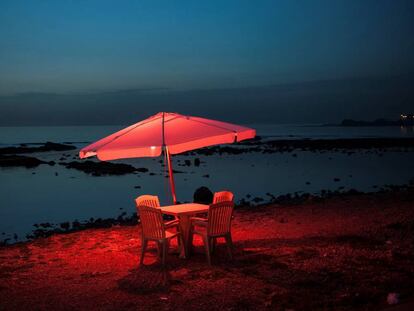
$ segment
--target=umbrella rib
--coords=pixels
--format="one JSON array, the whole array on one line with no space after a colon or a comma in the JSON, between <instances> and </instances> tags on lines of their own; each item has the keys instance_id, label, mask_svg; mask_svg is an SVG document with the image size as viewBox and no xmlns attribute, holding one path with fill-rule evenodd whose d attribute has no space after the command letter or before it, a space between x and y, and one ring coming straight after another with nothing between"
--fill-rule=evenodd
<instances>
[{"instance_id":1,"label":"umbrella rib","mask_svg":"<svg viewBox=\"0 0 414 311\"><path fill-rule=\"evenodd\" d=\"M183 117L184 117L191 121L200 123L206 125L213 127L219 128L222 129L233 132L233 133L237 133L237 131L231 129L216 125L210 124L206 122L201 121L192 119L192 117L182 116Z\"/></svg>"},{"instance_id":2,"label":"umbrella rib","mask_svg":"<svg viewBox=\"0 0 414 311\"><path fill-rule=\"evenodd\" d=\"M184 118L191 121L201 123L209 126L218 128L233 132L233 133L237 133L237 131L224 127L216 125L211 124L197 120L194 120L192 117L179 114L175 113L169 113L175 115L174 117L168 120L164 121L164 123L166 123L174 120L178 118Z\"/></svg>"},{"instance_id":3,"label":"umbrella rib","mask_svg":"<svg viewBox=\"0 0 414 311\"><path fill-rule=\"evenodd\" d=\"M178 118L183 117L184 116L177 115L172 118L168 120L165 120L164 123L166 123L174 120Z\"/></svg>"},{"instance_id":4,"label":"umbrella rib","mask_svg":"<svg viewBox=\"0 0 414 311\"><path fill-rule=\"evenodd\" d=\"M197 120L194 120L192 117L178 114L174 114L176 115L176 118L183 118L191 121L203 124L208 126L217 128L231 132L233 132L235 136L235 142L237 142L237 140L238 132L234 130L224 127L216 125L210 124L209 123ZM174 118L167 121L166 122L174 120L175 118Z\"/></svg>"},{"instance_id":5,"label":"umbrella rib","mask_svg":"<svg viewBox=\"0 0 414 311\"><path fill-rule=\"evenodd\" d=\"M219 143L214 143L206 145L204 145L200 147L187 149L186 150L175 153L170 153L172 154L176 154L192 150L198 149L204 147L209 147L224 144L228 144L225 142L217 142ZM194 143L194 142L199 140L203 140L203 138L197 138L199 139L195 139L187 141L180 143L175 144L175 146L184 144L189 143ZM220 135L209 136L212 138L214 137L215 138L226 135L227 134L218 134ZM239 141L238 142L248 139L249 138L245 138Z\"/></svg>"},{"instance_id":6,"label":"umbrella rib","mask_svg":"<svg viewBox=\"0 0 414 311\"><path fill-rule=\"evenodd\" d=\"M92 151L96 152L103 147L114 141L120 137L125 135L131 131L142 125L152 122L159 119L161 117L157 117L152 119L147 121L148 122L140 122L135 126L129 130L124 133L121 134L115 137L111 140L104 144L100 146L94 150Z\"/></svg>"}]
</instances>

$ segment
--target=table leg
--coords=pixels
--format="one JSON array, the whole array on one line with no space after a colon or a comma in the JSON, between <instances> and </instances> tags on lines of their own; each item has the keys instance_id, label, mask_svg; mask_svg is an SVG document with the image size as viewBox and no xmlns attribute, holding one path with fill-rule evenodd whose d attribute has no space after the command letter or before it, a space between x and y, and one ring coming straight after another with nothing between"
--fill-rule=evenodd
<instances>
[{"instance_id":1,"label":"table leg","mask_svg":"<svg viewBox=\"0 0 414 311\"><path fill-rule=\"evenodd\" d=\"M183 246L180 253L180 258L188 258L189 253L189 249L191 241L189 241L190 223L190 217L186 215L181 215L180 217L179 215L180 223L180 230L183 237Z\"/></svg>"}]
</instances>

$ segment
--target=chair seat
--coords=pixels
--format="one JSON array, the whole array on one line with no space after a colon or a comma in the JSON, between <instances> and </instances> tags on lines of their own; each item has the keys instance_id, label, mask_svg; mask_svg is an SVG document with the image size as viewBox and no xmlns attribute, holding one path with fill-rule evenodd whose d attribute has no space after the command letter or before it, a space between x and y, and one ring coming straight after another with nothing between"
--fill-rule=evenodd
<instances>
[{"instance_id":1,"label":"chair seat","mask_svg":"<svg viewBox=\"0 0 414 311\"><path fill-rule=\"evenodd\" d=\"M168 221L164 223L164 227L166 228L170 228L175 227L179 225L179 220L177 219L169 221Z\"/></svg>"},{"instance_id":2,"label":"chair seat","mask_svg":"<svg viewBox=\"0 0 414 311\"><path fill-rule=\"evenodd\" d=\"M207 234L207 230L205 230L194 229L193 228L192 233L195 234L203 236L206 236Z\"/></svg>"},{"instance_id":3,"label":"chair seat","mask_svg":"<svg viewBox=\"0 0 414 311\"><path fill-rule=\"evenodd\" d=\"M224 237L229 234L227 233L220 234L214 235L208 235L207 230L203 230L203 228L198 229L198 228L192 230L192 233L195 234L202 236L207 236L207 235L211 238L217 238Z\"/></svg>"},{"instance_id":4,"label":"chair seat","mask_svg":"<svg viewBox=\"0 0 414 311\"><path fill-rule=\"evenodd\" d=\"M208 219L204 218L196 217L191 217L190 219L192 227L193 226L204 227L206 228L208 224Z\"/></svg>"},{"instance_id":5,"label":"chair seat","mask_svg":"<svg viewBox=\"0 0 414 311\"><path fill-rule=\"evenodd\" d=\"M167 239L173 238L174 237L180 234L180 232L175 232L168 230L166 230L165 233Z\"/></svg>"}]
</instances>

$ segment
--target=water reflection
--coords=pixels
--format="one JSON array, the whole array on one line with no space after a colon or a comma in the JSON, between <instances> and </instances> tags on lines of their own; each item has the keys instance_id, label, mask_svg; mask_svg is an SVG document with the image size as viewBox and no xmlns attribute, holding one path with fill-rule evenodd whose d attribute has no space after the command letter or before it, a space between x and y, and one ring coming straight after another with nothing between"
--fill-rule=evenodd
<instances>
[{"instance_id":1,"label":"water reflection","mask_svg":"<svg viewBox=\"0 0 414 311\"><path fill-rule=\"evenodd\" d=\"M400 126L400 131L403 136L412 136L414 130L414 126Z\"/></svg>"}]
</instances>

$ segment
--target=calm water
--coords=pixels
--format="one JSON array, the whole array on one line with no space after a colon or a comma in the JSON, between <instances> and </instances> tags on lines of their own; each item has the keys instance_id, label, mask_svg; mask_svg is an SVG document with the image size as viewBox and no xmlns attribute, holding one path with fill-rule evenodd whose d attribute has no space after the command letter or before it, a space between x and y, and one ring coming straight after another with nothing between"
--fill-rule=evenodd
<instances>
[{"instance_id":1,"label":"calm water","mask_svg":"<svg viewBox=\"0 0 414 311\"><path fill-rule=\"evenodd\" d=\"M389 150L383 154L368 152L349 155L345 153L337 152L311 153L306 151L296 152L296 158L291 154L266 154L256 153L237 155L211 156L190 156L177 155L172 158L176 169L184 172L175 176L178 200L191 201L195 189L205 185L214 191L227 188L234 192L237 200L250 196L269 199L266 193L277 195L295 192L319 193L323 189L348 189L353 188L364 191L375 190L374 186L380 186L386 184L404 184L414 177L414 152L398 152ZM146 167L156 175L152 176L147 173L118 176L93 177L79 171L67 169L59 165L52 166L42 165L32 169L20 168L0 168L0 240L17 233L20 240L34 228L33 223L49 222L53 223L102 217L117 217L123 210L129 214L135 211L133 199L140 194L158 194L162 204L170 204L168 179L163 176L163 168L159 162L160 158L142 158L117 162L128 163L138 167ZM36 127L0 128L0 143L5 145L51 141L58 142L75 142L79 148L122 127ZM413 136L412 131L402 131L399 127L369 128L346 128L293 125L251 125L258 130L258 134L292 139L301 138L378 137L392 137ZM61 153L52 152L32 154L41 159L59 161ZM200 167L179 166L186 159L192 160L197 157L203 162ZM65 154L77 155L77 150Z\"/></svg>"},{"instance_id":2,"label":"calm water","mask_svg":"<svg viewBox=\"0 0 414 311\"><path fill-rule=\"evenodd\" d=\"M283 125L275 124L245 124L256 129L258 135L267 136L283 139L322 138L330 139L341 138L374 137L414 137L414 133L413 128L387 127L339 127L321 126L317 124L287 124ZM46 141L61 142L92 142L110 134L125 127L125 125L119 126L77 126L55 127L0 127L0 145L8 145L24 143L42 143Z\"/></svg>"}]
</instances>

